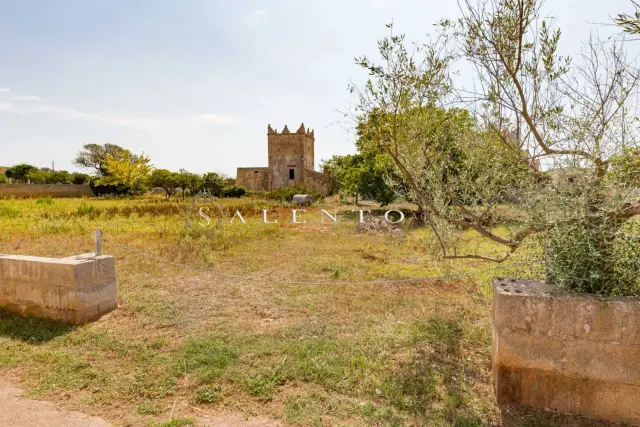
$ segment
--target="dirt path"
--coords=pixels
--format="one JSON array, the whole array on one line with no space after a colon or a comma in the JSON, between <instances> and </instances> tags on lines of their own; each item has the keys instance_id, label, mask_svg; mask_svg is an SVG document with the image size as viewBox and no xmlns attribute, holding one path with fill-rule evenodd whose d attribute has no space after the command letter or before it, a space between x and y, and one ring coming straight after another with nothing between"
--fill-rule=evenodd
<instances>
[{"instance_id":1,"label":"dirt path","mask_svg":"<svg viewBox=\"0 0 640 427\"><path fill-rule=\"evenodd\" d=\"M60 410L51 402L30 399L23 396L24 391L4 381L0 381L0 427L12 427L16 426L25 427L112 427L112 424L99 417L94 417L78 412ZM221 415L209 415L201 412L195 417L191 414L198 426L217 427L280 427L277 422L259 417L247 420L239 414Z\"/></svg>"},{"instance_id":2,"label":"dirt path","mask_svg":"<svg viewBox=\"0 0 640 427\"><path fill-rule=\"evenodd\" d=\"M23 391L4 382L0 382L0 427L18 426L29 427L111 427L111 424L98 417L93 417L77 412L62 411L57 409L53 403L35 400L22 397Z\"/></svg>"}]
</instances>

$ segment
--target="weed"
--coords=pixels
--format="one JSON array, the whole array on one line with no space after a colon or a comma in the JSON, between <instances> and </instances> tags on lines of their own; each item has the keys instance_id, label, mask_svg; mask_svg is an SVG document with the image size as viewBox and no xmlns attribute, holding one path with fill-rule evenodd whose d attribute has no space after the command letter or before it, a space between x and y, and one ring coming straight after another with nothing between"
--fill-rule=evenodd
<instances>
[{"instance_id":1,"label":"weed","mask_svg":"<svg viewBox=\"0 0 640 427\"><path fill-rule=\"evenodd\" d=\"M196 425L196 421L191 418L177 418L161 423L155 423L155 422L150 425L153 427L188 427Z\"/></svg>"},{"instance_id":2,"label":"weed","mask_svg":"<svg viewBox=\"0 0 640 427\"><path fill-rule=\"evenodd\" d=\"M208 383L217 379L222 375L227 366L235 362L237 355L234 349L222 342L214 339L201 339L189 341L183 348L181 359L178 363L178 370L182 365L185 371L194 373L201 383Z\"/></svg>"},{"instance_id":3,"label":"weed","mask_svg":"<svg viewBox=\"0 0 640 427\"><path fill-rule=\"evenodd\" d=\"M285 381L285 377L277 371L259 375L248 380L246 384L247 392L252 396L265 400L269 400L281 385L283 385Z\"/></svg>"},{"instance_id":4,"label":"weed","mask_svg":"<svg viewBox=\"0 0 640 427\"><path fill-rule=\"evenodd\" d=\"M217 386L205 386L197 391L194 398L195 403L202 404L210 404L214 403L219 400L220 396L220 388Z\"/></svg>"},{"instance_id":5,"label":"weed","mask_svg":"<svg viewBox=\"0 0 640 427\"><path fill-rule=\"evenodd\" d=\"M77 207L76 211L78 215L83 216L89 215L93 213L95 209L96 208L92 205L83 202Z\"/></svg>"},{"instance_id":6,"label":"weed","mask_svg":"<svg viewBox=\"0 0 640 427\"><path fill-rule=\"evenodd\" d=\"M145 404L137 405L136 412L141 415L158 415L166 411L168 409L163 405L155 403L147 403Z\"/></svg>"}]
</instances>

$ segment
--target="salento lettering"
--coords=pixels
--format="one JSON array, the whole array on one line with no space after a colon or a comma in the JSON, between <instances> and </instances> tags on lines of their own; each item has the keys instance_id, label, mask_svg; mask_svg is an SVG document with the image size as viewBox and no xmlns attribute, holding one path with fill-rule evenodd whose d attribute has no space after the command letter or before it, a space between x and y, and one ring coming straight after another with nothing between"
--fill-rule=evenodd
<instances>
[{"instance_id":1,"label":"salento lettering","mask_svg":"<svg viewBox=\"0 0 640 427\"><path fill-rule=\"evenodd\" d=\"M390 224L399 224L406 220L403 211L392 209L384 212L384 220ZM325 223L327 221L332 224L338 223L338 211L334 211L333 214L322 208L319 212L320 223ZM307 219L302 216L308 212L304 209L291 209L291 224L307 224ZM207 215L208 207L201 207L198 211L199 216L206 221L198 223L203 227L211 226L211 217ZM270 220L267 209L262 210L262 219L261 223L266 224L274 224L278 223L278 219L274 219ZM365 224L366 213L370 213L370 210L351 210L351 213L358 212L358 223ZM242 224L248 224L238 209L231 218L229 223L233 223L236 219Z\"/></svg>"}]
</instances>

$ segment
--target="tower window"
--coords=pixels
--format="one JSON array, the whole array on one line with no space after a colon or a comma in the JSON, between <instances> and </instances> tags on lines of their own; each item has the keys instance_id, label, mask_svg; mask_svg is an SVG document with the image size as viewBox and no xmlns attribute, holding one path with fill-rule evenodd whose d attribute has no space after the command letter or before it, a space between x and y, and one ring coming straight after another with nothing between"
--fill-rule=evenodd
<instances>
[{"instance_id":1,"label":"tower window","mask_svg":"<svg viewBox=\"0 0 640 427\"><path fill-rule=\"evenodd\" d=\"M295 169L289 169L289 179L291 180L295 179Z\"/></svg>"}]
</instances>

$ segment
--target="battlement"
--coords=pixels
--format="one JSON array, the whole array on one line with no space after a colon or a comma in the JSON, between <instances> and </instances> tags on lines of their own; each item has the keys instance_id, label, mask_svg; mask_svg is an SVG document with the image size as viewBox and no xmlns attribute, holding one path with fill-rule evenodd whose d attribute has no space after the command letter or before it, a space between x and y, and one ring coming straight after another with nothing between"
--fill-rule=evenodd
<instances>
[{"instance_id":1,"label":"battlement","mask_svg":"<svg viewBox=\"0 0 640 427\"><path fill-rule=\"evenodd\" d=\"M303 122L294 134L300 134L309 136L314 138L314 130L309 128L305 128L304 124ZM268 128L268 135L283 135L292 134L288 127L285 123L284 129L280 133L272 128L269 123Z\"/></svg>"}]
</instances>

